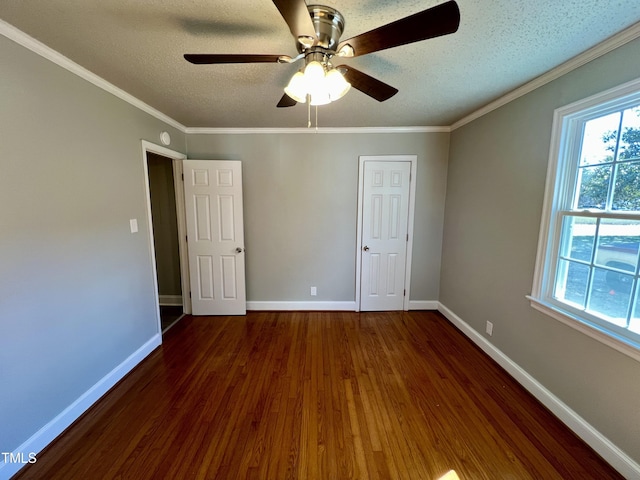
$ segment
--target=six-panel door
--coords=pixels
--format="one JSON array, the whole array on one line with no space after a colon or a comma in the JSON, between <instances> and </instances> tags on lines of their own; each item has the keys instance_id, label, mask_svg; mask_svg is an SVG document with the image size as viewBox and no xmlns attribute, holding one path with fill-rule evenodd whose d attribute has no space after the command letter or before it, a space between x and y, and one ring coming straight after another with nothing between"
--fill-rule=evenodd
<instances>
[{"instance_id":1,"label":"six-panel door","mask_svg":"<svg viewBox=\"0 0 640 480\"><path fill-rule=\"evenodd\" d=\"M407 243L411 162L386 161L365 161L364 166L364 183L362 213L361 282L361 311L403 310Z\"/></svg>"},{"instance_id":2,"label":"six-panel door","mask_svg":"<svg viewBox=\"0 0 640 480\"><path fill-rule=\"evenodd\" d=\"M244 315L246 311L246 303L242 187L241 161L222 161L184 160L184 183L189 265L190 272L192 311L194 315Z\"/></svg>"}]
</instances>

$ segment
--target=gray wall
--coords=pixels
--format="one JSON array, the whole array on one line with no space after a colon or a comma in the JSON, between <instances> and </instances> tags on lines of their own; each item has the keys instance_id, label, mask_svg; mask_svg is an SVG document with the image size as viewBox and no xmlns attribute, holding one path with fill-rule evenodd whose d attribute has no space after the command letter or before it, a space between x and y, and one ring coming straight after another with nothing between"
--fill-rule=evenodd
<instances>
[{"instance_id":1,"label":"gray wall","mask_svg":"<svg viewBox=\"0 0 640 480\"><path fill-rule=\"evenodd\" d=\"M494 335L487 339L634 459L640 461L640 416L637 411L640 394L640 363L532 309L525 297L531 291L551 134L553 110L640 76L640 41L636 40L452 132L448 176L440 290L440 301L478 332L484 332L487 319L494 323Z\"/></svg>"},{"instance_id":2,"label":"gray wall","mask_svg":"<svg viewBox=\"0 0 640 480\"><path fill-rule=\"evenodd\" d=\"M149 183L156 264L159 295L181 296L181 282L180 259L174 180L172 160L162 156L149 152L147 156Z\"/></svg>"},{"instance_id":3,"label":"gray wall","mask_svg":"<svg viewBox=\"0 0 640 480\"><path fill-rule=\"evenodd\" d=\"M449 135L444 133L325 134L300 134L240 134L188 135L188 157L197 159L242 160L243 171L247 289L247 300L255 301L354 301L355 292L358 163L360 155L416 154L418 158L414 242L410 300L437 300ZM310 297L309 286L317 286L318 296Z\"/></svg>"},{"instance_id":4,"label":"gray wall","mask_svg":"<svg viewBox=\"0 0 640 480\"><path fill-rule=\"evenodd\" d=\"M149 248L141 138L156 143L160 132L167 129L174 140L171 148L185 152L184 134L65 70L0 36L0 221L0 411L3 415L0 430L0 452L13 451L158 333ZM138 218L140 233L129 232L130 218Z\"/></svg>"}]
</instances>

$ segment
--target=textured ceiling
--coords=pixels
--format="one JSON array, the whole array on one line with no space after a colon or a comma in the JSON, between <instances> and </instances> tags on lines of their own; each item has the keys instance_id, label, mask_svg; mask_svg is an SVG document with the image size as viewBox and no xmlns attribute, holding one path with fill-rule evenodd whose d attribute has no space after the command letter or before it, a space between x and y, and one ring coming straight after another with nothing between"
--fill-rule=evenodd
<instances>
[{"instance_id":1,"label":"textured ceiling","mask_svg":"<svg viewBox=\"0 0 640 480\"><path fill-rule=\"evenodd\" d=\"M268 64L195 66L184 61L183 53L257 53L297 55L295 44L287 26L270 0L183 1L177 0L1 0L0 18L113 84L188 127L300 127L306 125L307 107L275 108L291 75L300 67L300 62L293 65ZM338 102L317 109L321 127L425 126L448 125L615 34L640 21L640 0L458 0L462 19L457 33L348 60L349 64L399 89L398 94L382 104L354 89ZM343 40L445 1L323 0L324 4L337 8L347 19Z\"/></svg>"}]
</instances>

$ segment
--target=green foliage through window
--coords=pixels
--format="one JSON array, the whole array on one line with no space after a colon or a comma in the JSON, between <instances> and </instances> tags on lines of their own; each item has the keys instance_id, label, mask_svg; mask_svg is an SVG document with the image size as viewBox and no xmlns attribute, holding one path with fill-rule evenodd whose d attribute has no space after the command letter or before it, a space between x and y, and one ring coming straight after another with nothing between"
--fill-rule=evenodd
<instances>
[{"instance_id":1,"label":"green foliage through window","mask_svg":"<svg viewBox=\"0 0 640 480\"><path fill-rule=\"evenodd\" d=\"M606 151L608 155L599 159L597 165L583 160L582 164L579 168L578 192L576 209L592 209L622 211L640 211L640 107L635 107L608 116L609 119L617 119L618 126L603 133L600 139L601 143L590 148ZM584 155L589 154L589 146L583 142ZM593 157L598 158L596 153Z\"/></svg>"}]
</instances>

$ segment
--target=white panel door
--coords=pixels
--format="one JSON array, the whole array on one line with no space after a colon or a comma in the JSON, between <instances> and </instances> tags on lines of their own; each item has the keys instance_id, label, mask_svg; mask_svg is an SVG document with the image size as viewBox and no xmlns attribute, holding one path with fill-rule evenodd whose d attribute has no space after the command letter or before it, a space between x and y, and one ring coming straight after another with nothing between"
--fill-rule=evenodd
<instances>
[{"instance_id":1,"label":"white panel door","mask_svg":"<svg viewBox=\"0 0 640 480\"><path fill-rule=\"evenodd\" d=\"M364 169L363 202L362 206L361 285L360 307L361 311L379 311L402 310L404 302L406 257L407 251L410 183L411 161L365 161Z\"/></svg>"},{"instance_id":2,"label":"white panel door","mask_svg":"<svg viewBox=\"0 0 640 480\"><path fill-rule=\"evenodd\" d=\"M191 290L192 311L193 315L244 315L246 311L245 268L242 191L242 174L240 161L183 160L186 219Z\"/></svg>"}]
</instances>

